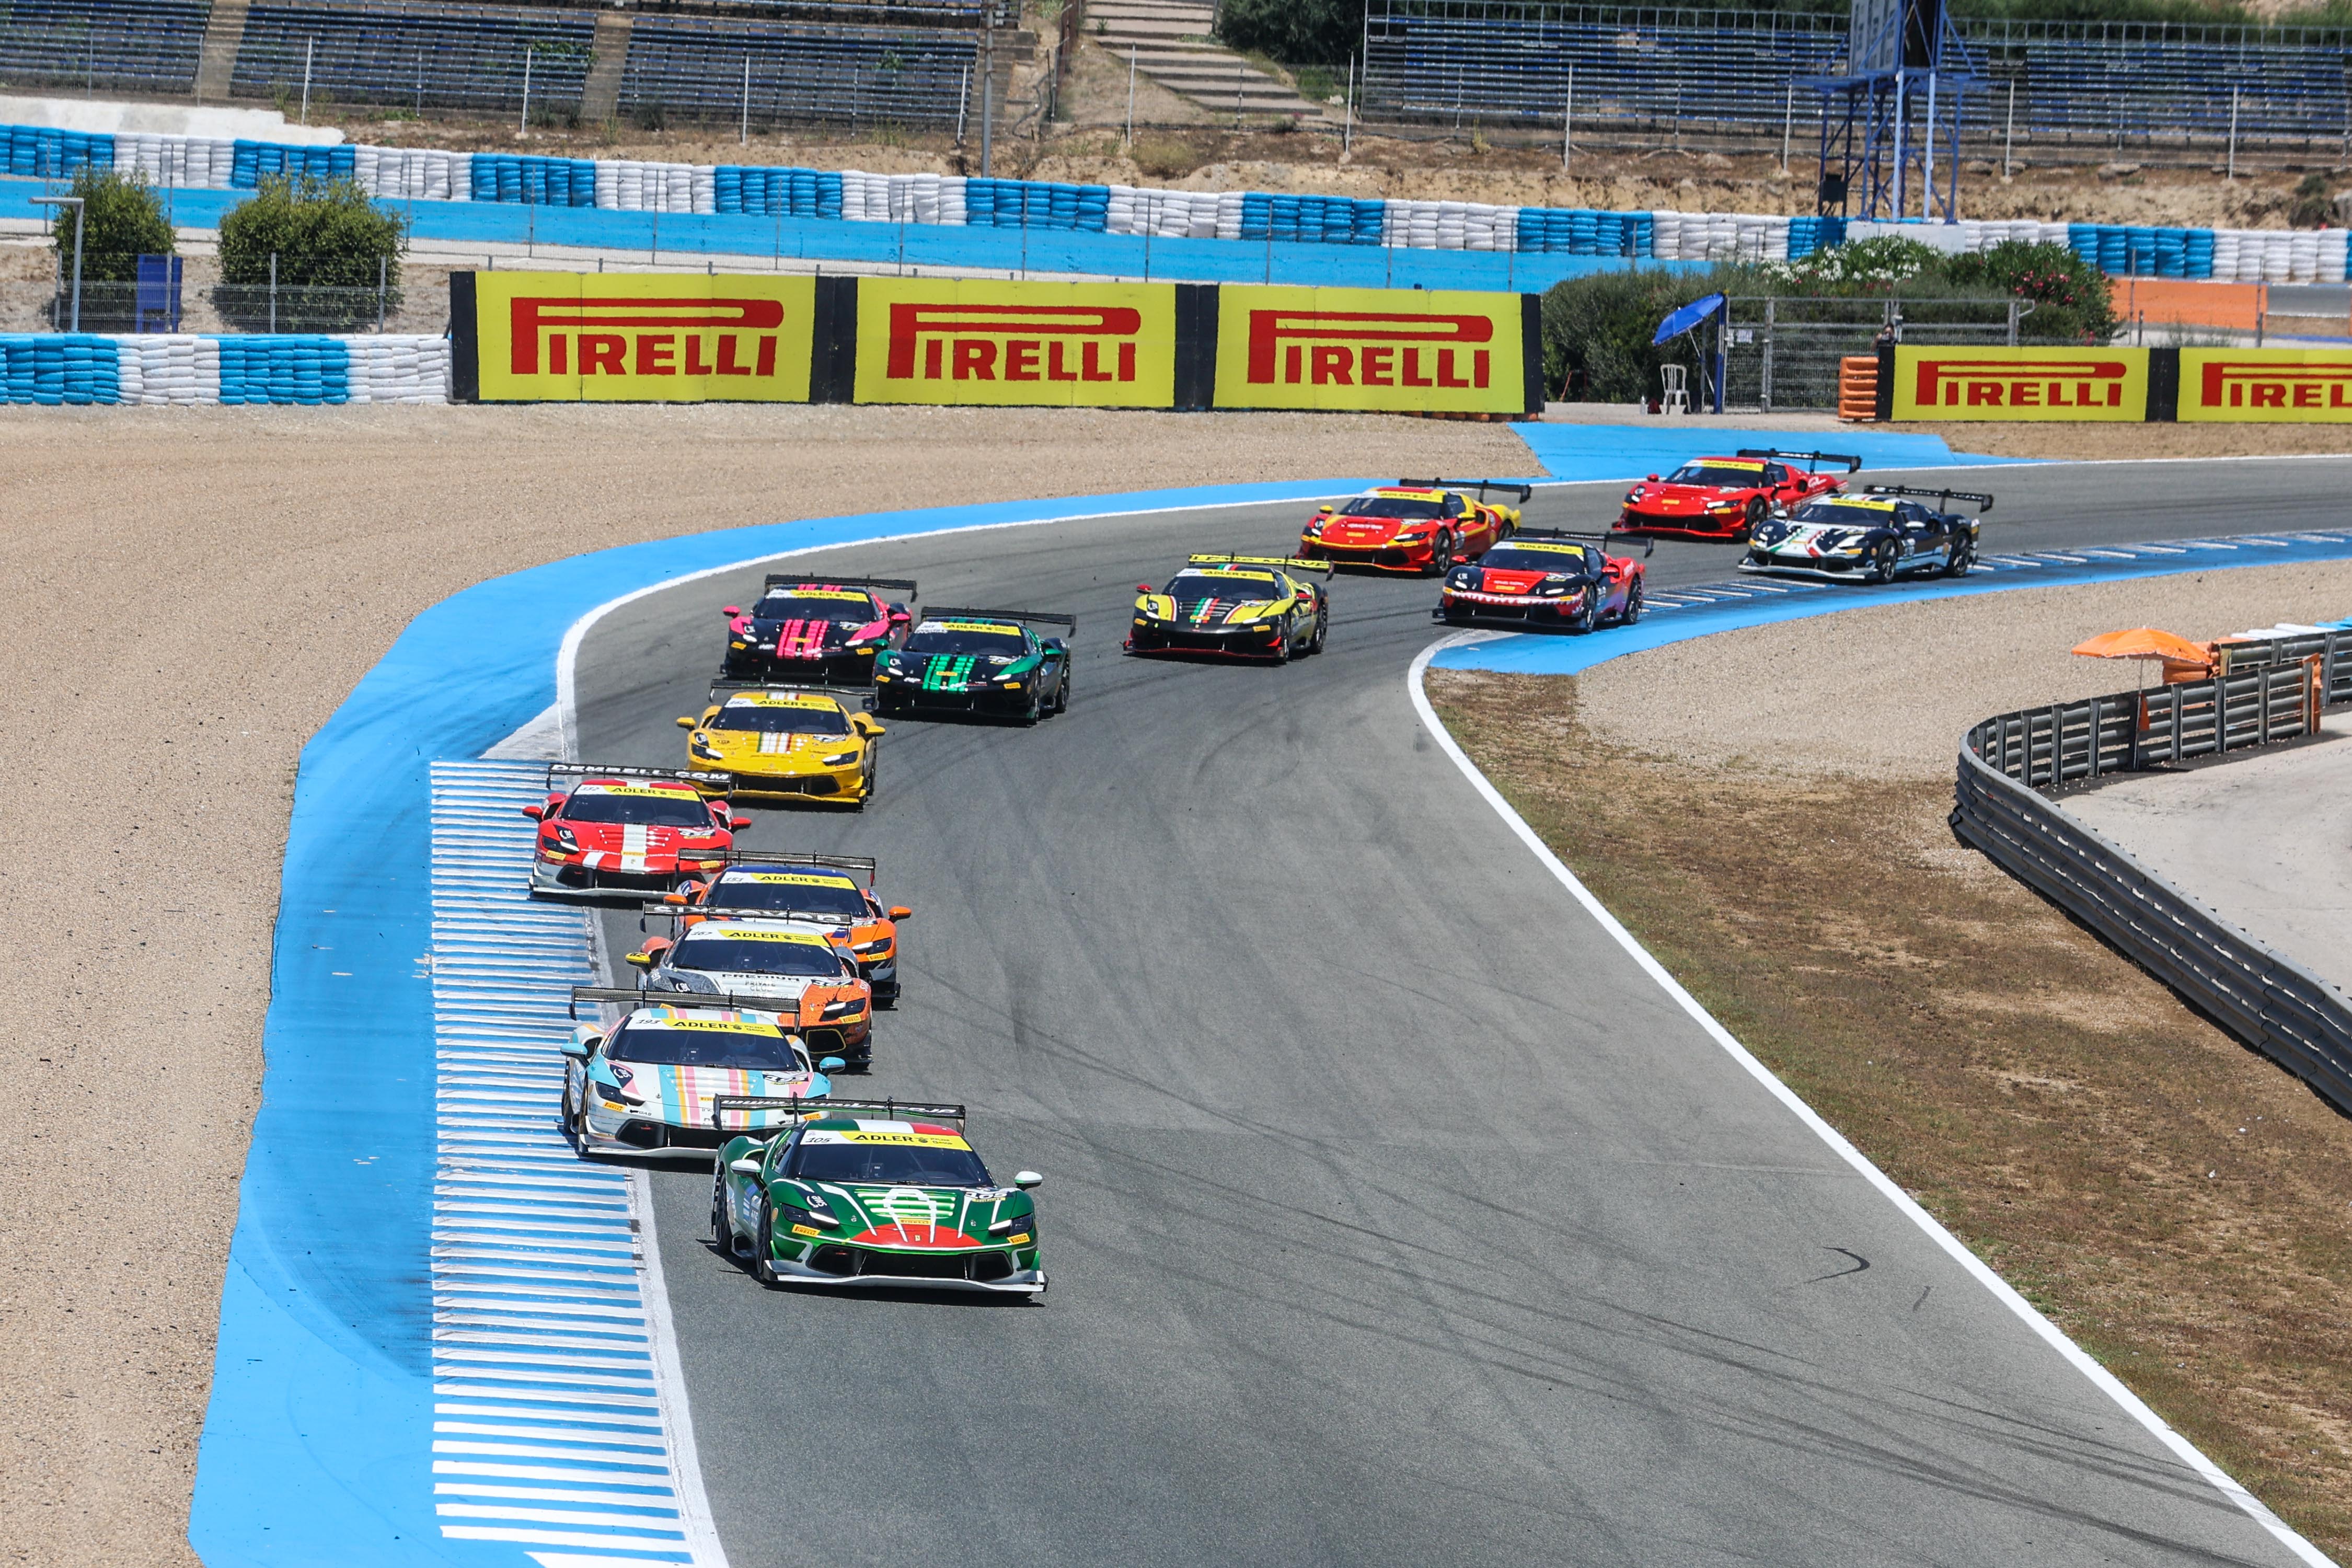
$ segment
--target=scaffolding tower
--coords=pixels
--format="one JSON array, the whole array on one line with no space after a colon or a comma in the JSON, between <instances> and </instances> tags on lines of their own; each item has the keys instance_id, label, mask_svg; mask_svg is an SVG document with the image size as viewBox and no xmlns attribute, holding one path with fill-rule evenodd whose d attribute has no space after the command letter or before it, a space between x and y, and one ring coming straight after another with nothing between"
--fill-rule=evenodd
<instances>
[{"instance_id":1,"label":"scaffolding tower","mask_svg":"<svg viewBox=\"0 0 2352 1568\"><path fill-rule=\"evenodd\" d=\"M1944 0L1853 0L1845 75L1799 78L1799 86L1822 95L1818 214L1883 220L1913 217L1946 222L1958 220L1960 125L1965 95L1990 88L1946 13Z\"/></svg>"}]
</instances>

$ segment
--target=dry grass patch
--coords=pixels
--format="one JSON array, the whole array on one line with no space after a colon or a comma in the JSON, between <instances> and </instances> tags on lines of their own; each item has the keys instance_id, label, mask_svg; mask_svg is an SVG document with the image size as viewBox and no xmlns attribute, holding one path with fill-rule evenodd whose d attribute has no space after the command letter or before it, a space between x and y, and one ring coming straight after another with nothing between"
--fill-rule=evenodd
<instances>
[{"instance_id":1,"label":"dry grass patch","mask_svg":"<svg viewBox=\"0 0 2352 1568\"><path fill-rule=\"evenodd\" d=\"M2339 1308L2352 1276L2352 1124L2100 942L1933 826L1949 807L1949 785L1914 778L1862 778L1658 757L1595 738L1580 722L1574 679L1431 671L1430 692L1445 721L1512 804L1660 960L1777 1074L2082 1345L2277 1511L2340 1559L2352 1552L2352 1331Z\"/></svg>"}]
</instances>

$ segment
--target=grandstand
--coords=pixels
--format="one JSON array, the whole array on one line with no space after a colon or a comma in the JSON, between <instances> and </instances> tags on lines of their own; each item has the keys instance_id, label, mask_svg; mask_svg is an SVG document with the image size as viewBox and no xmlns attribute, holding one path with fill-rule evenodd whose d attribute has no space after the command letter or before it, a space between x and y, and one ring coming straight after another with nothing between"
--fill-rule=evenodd
<instances>
[{"instance_id":1,"label":"grandstand","mask_svg":"<svg viewBox=\"0 0 2352 1568\"><path fill-rule=\"evenodd\" d=\"M507 110L520 107L528 57L532 100L554 110L577 110L593 51L594 14L550 6L454 5L444 0L256 0L249 7L231 79L233 96L266 100L299 91L308 74L313 101L470 110Z\"/></svg>"},{"instance_id":2,"label":"grandstand","mask_svg":"<svg viewBox=\"0 0 2352 1568\"><path fill-rule=\"evenodd\" d=\"M1797 142L1809 145L1820 106L1793 79L1844 72L1847 21L1844 16L1599 6L1524 0L1367 0L1363 113L1368 123L1512 128L1559 136L1573 67L1576 139L1584 145L1656 144L1665 138L1776 144L1791 119ZM2234 110L2241 149L2285 155L2320 150L2336 158L2352 147L2352 94L2347 91L2351 28L2021 21L1953 17L1977 71L1993 79L1993 91L1971 96L1962 131L1976 153L1995 153L2011 134L2021 150L2055 145L2160 161L2167 153L2207 158L2229 138Z\"/></svg>"},{"instance_id":3,"label":"grandstand","mask_svg":"<svg viewBox=\"0 0 2352 1568\"><path fill-rule=\"evenodd\" d=\"M751 124L814 123L953 127L976 92L980 51L978 33L966 29L853 28L704 17L643 16L632 31L617 105L624 115L735 121L746 112Z\"/></svg>"},{"instance_id":4,"label":"grandstand","mask_svg":"<svg viewBox=\"0 0 2352 1568\"><path fill-rule=\"evenodd\" d=\"M65 89L88 92L147 95L184 95L193 90L211 0L15 0L0 12L0 89Z\"/></svg>"}]
</instances>

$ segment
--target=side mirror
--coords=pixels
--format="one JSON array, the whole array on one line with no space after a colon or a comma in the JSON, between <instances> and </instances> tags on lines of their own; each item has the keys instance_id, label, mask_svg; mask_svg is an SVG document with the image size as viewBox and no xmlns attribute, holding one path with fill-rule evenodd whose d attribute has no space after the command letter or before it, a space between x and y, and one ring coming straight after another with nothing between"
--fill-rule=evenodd
<instances>
[{"instance_id":1,"label":"side mirror","mask_svg":"<svg viewBox=\"0 0 2352 1568\"><path fill-rule=\"evenodd\" d=\"M830 1074L843 1070L847 1064L842 1057L829 1055L820 1059L817 1064L817 1071Z\"/></svg>"},{"instance_id":2,"label":"side mirror","mask_svg":"<svg viewBox=\"0 0 2352 1568\"><path fill-rule=\"evenodd\" d=\"M738 1175L755 1178L761 1174L761 1162L755 1159L742 1158L730 1163L729 1168L731 1173Z\"/></svg>"},{"instance_id":3,"label":"side mirror","mask_svg":"<svg viewBox=\"0 0 2352 1568\"><path fill-rule=\"evenodd\" d=\"M583 1060L592 1055L595 1040L593 1037L588 1039L574 1039L562 1042L559 1047L560 1053L567 1058Z\"/></svg>"},{"instance_id":4,"label":"side mirror","mask_svg":"<svg viewBox=\"0 0 2352 1568\"><path fill-rule=\"evenodd\" d=\"M1653 473L1645 476L1645 482L1655 483L1659 481L1659 475Z\"/></svg>"},{"instance_id":5,"label":"side mirror","mask_svg":"<svg viewBox=\"0 0 2352 1568\"><path fill-rule=\"evenodd\" d=\"M1136 590L1139 595L1150 595L1155 591L1150 584L1139 584Z\"/></svg>"},{"instance_id":6,"label":"side mirror","mask_svg":"<svg viewBox=\"0 0 2352 1568\"><path fill-rule=\"evenodd\" d=\"M880 732L880 727L875 720L864 713L850 715L849 721L851 727L861 734L869 735Z\"/></svg>"},{"instance_id":7,"label":"side mirror","mask_svg":"<svg viewBox=\"0 0 2352 1568\"><path fill-rule=\"evenodd\" d=\"M636 951L626 955L625 962L634 967L643 970L648 970L654 966L656 960L654 954L646 951Z\"/></svg>"},{"instance_id":8,"label":"side mirror","mask_svg":"<svg viewBox=\"0 0 2352 1568\"><path fill-rule=\"evenodd\" d=\"M683 906L689 902L688 893L683 889L664 895L663 902L669 905Z\"/></svg>"},{"instance_id":9,"label":"side mirror","mask_svg":"<svg viewBox=\"0 0 2352 1568\"><path fill-rule=\"evenodd\" d=\"M889 607L888 619L894 624L904 624L913 619L910 612L905 605L894 604Z\"/></svg>"},{"instance_id":10,"label":"side mirror","mask_svg":"<svg viewBox=\"0 0 2352 1568\"><path fill-rule=\"evenodd\" d=\"M675 721L677 726L682 729L691 730L697 727L697 721L690 716L680 716Z\"/></svg>"},{"instance_id":11,"label":"side mirror","mask_svg":"<svg viewBox=\"0 0 2352 1568\"><path fill-rule=\"evenodd\" d=\"M534 820L543 820L545 812L544 805L534 804L520 808L522 816Z\"/></svg>"},{"instance_id":12,"label":"side mirror","mask_svg":"<svg viewBox=\"0 0 2352 1568\"><path fill-rule=\"evenodd\" d=\"M727 818L727 825L730 829L739 830L748 827L752 820L748 815L730 813Z\"/></svg>"},{"instance_id":13,"label":"side mirror","mask_svg":"<svg viewBox=\"0 0 2352 1568\"><path fill-rule=\"evenodd\" d=\"M1025 1190L1034 1188L1040 1185L1044 1179L1042 1174L1034 1171L1024 1170L1015 1173L1014 1185L1018 1188Z\"/></svg>"},{"instance_id":14,"label":"side mirror","mask_svg":"<svg viewBox=\"0 0 2352 1568\"><path fill-rule=\"evenodd\" d=\"M739 606L731 605L722 606L719 613L725 617L731 619L741 616L743 612Z\"/></svg>"},{"instance_id":15,"label":"side mirror","mask_svg":"<svg viewBox=\"0 0 2352 1568\"><path fill-rule=\"evenodd\" d=\"M914 911L910 908L904 906L892 906L888 911L888 916L894 922L909 919Z\"/></svg>"}]
</instances>

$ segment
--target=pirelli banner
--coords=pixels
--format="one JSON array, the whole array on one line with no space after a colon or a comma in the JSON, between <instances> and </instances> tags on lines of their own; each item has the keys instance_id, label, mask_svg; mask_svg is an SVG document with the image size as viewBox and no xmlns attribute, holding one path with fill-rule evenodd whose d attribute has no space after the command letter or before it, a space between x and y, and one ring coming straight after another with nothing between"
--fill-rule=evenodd
<instances>
[{"instance_id":1,"label":"pirelli banner","mask_svg":"<svg viewBox=\"0 0 2352 1568\"><path fill-rule=\"evenodd\" d=\"M1533 295L923 278L832 278L462 271L452 275L453 393L458 401L798 401L962 405L1360 410L1507 418L1541 410L1537 299Z\"/></svg>"},{"instance_id":2,"label":"pirelli banner","mask_svg":"<svg viewBox=\"0 0 2352 1568\"><path fill-rule=\"evenodd\" d=\"M2173 422L2352 422L2352 350L2229 348L1990 348L1906 344L1880 352L1879 415L1883 420L2081 420Z\"/></svg>"}]
</instances>

